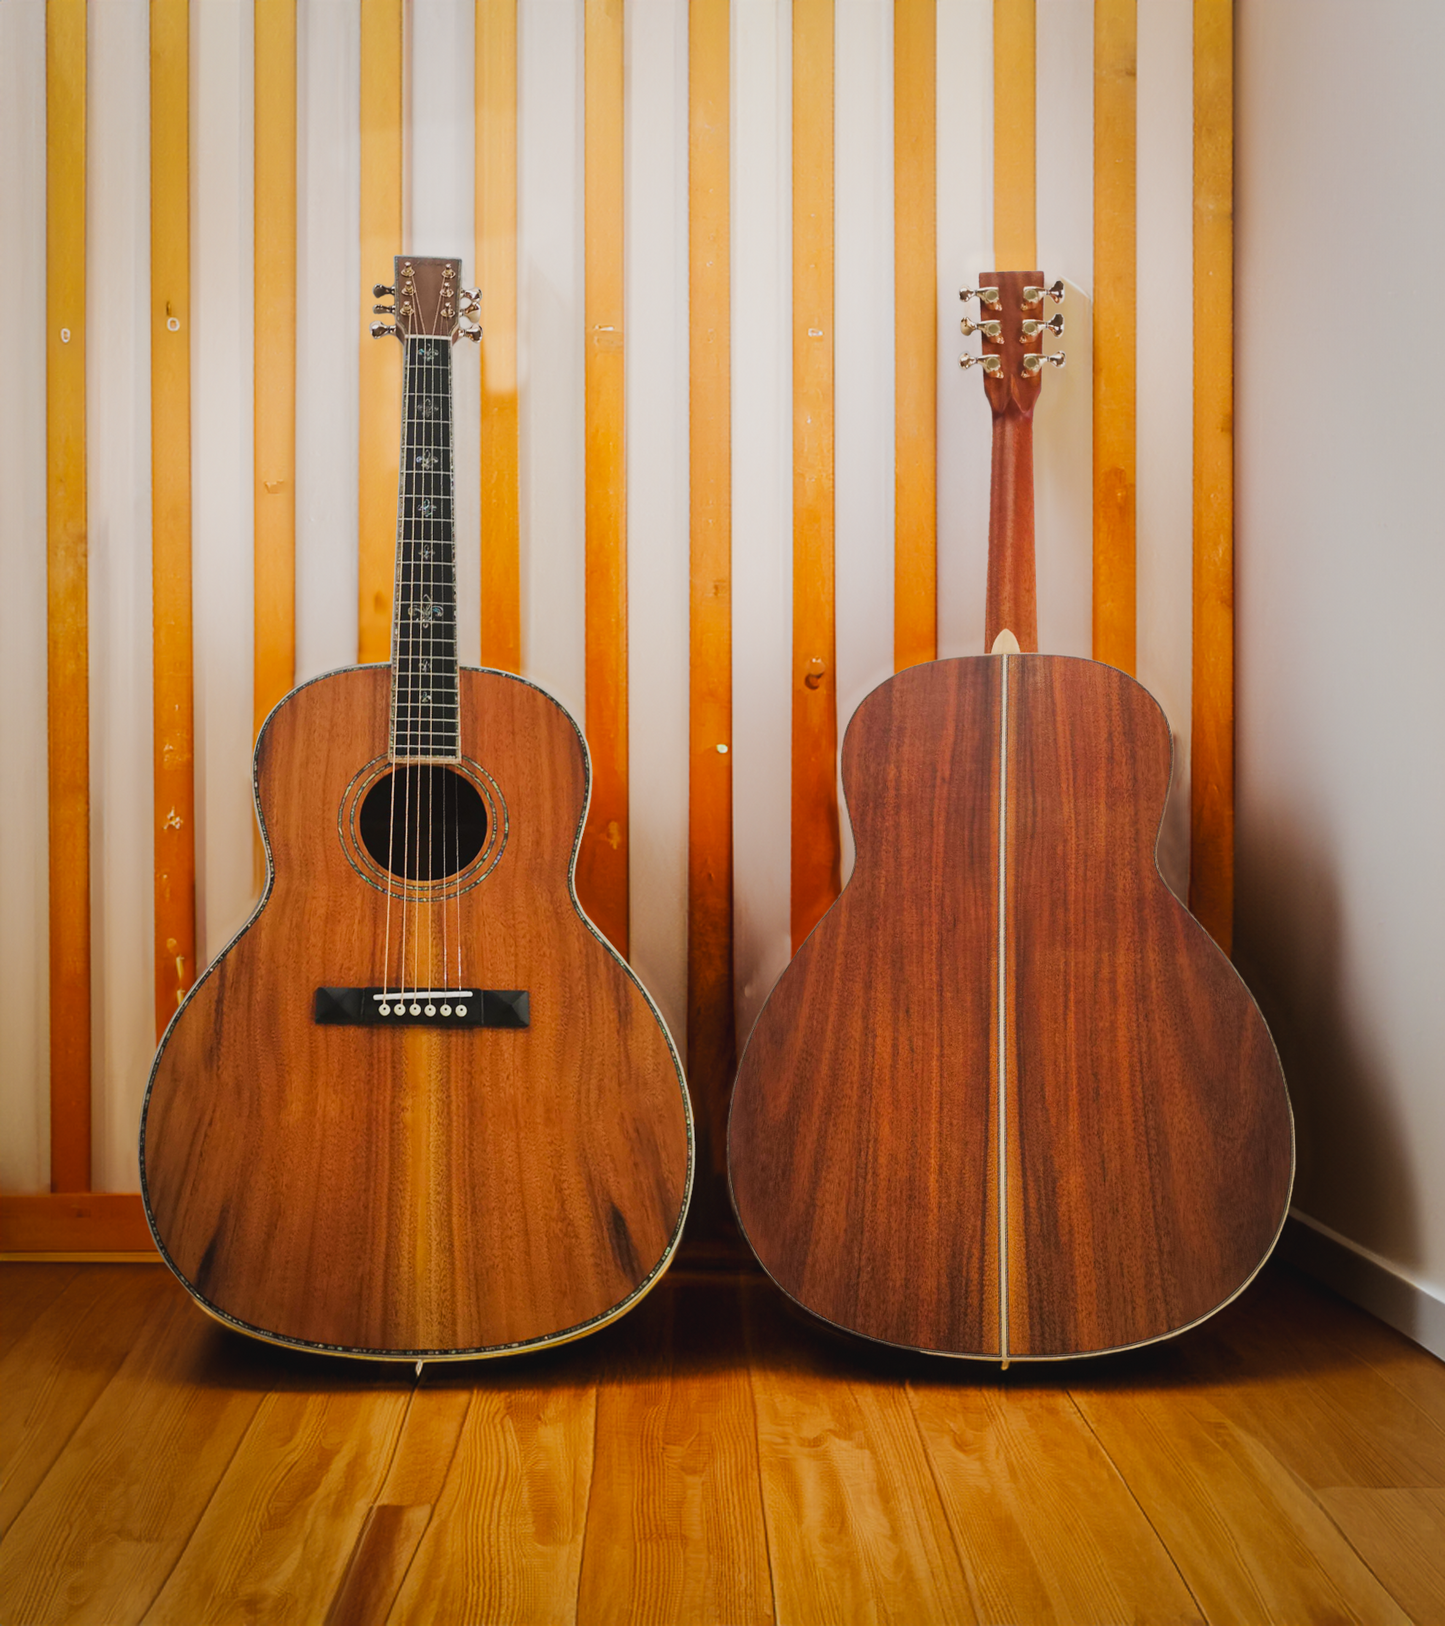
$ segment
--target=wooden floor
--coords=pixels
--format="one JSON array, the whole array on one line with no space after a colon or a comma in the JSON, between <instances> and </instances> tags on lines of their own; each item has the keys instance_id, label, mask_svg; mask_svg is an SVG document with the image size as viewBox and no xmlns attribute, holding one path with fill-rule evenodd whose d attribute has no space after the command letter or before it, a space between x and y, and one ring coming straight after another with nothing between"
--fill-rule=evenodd
<instances>
[{"instance_id":1,"label":"wooden floor","mask_svg":"<svg viewBox=\"0 0 1445 1626\"><path fill-rule=\"evenodd\" d=\"M1187 1338L1125 1358L1007 1372L884 1353L827 1335L789 1313L762 1278L673 1273L636 1312L595 1337L537 1358L402 1370L293 1354L239 1338L204 1317L158 1265L0 1265L0 1621L219 1626L223 1623L658 1623L1071 1622L1445 1622L1445 1366L1388 1328L1276 1266L1237 1304Z\"/></svg>"}]
</instances>

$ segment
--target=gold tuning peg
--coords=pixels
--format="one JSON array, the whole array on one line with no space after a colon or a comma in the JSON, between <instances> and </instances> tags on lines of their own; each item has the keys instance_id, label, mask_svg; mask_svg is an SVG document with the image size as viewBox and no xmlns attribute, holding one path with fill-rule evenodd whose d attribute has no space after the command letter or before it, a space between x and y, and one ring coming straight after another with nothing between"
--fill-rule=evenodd
<instances>
[{"instance_id":1,"label":"gold tuning peg","mask_svg":"<svg viewBox=\"0 0 1445 1626\"><path fill-rule=\"evenodd\" d=\"M996 319L974 322L967 318L962 318L960 325L963 336L971 336L975 333L982 333L989 339L998 342L1001 338L1001 322Z\"/></svg>"},{"instance_id":2,"label":"gold tuning peg","mask_svg":"<svg viewBox=\"0 0 1445 1626\"><path fill-rule=\"evenodd\" d=\"M1062 368L1065 363L1065 352L1056 352L1047 355L1036 353L1026 353L1022 358L1025 374L1032 375L1038 374L1045 363Z\"/></svg>"},{"instance_id":3,"label":"gold tuning peg","mask_svg":"<svg viewBox=\"0 0 1445 1626\"><path fill-rule=\"evenodd\" d=\"M1064 329L1064 319L1061 312L1049 320L1026 319L1022 320L1022 335L1024 339L1033 339L1043 332L1048 332L1060 337Z\"/></svg>"},{"instance_id":4,"label":"gold tuning peg","mask_svg":"<svg viewBox=\"0 0 1445 1626\"><path fill-rule=\"evenodd\" d=\"M479 342L483 335L483 329L478 325L462 319L458 325L459 335L473 342Z\"/></svg>"},{"instance_id":5,"label":"gold tuning peg","mask_svg":"<svg viewBox=\"0 0 1445 1626\"><path fill-rule=\"evenodd\" d=\"M981 287L976 289L964 288L960 289L960 300L967 301L977 298L983 304L989 306L997 306L999 302L999 288L995 287Z\"/></svg>"},{"instance_id":6,"label":"gold tuning peg","mask_svg":"<svg viewBox=\"0 0 1445 1626\"><path fill-rule=\"evenodd\" d=\"M960 364L965 370L980 365L986 373L993 374L997 373L1001 370L1002 360L998 355L990 355L976 356L969 354L965 354L960 357Z\"/></svg>"},{"instance_id":7,"label":"gold tuning peg","mask_svg":"<svg viewBox=\"0 0 1445 1626\"><path fill-rule=\"evenodd\" d=\"M1065 292L1062 280L1057 280L1048 287L1025 285L1022 292L1022 300L1025 305L1039 304L1047 297L1059 304L1063 301Z\"/></svg>"}]
</instances>

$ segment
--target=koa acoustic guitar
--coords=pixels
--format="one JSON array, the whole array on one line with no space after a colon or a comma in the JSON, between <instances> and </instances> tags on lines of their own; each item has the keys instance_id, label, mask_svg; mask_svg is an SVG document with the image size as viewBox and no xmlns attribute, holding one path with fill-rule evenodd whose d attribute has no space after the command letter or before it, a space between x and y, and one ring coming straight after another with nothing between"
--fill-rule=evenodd
<instances>
[{"instance_id":1,"label":"koa acoustic guitar","mask_svg":"<svg viewBox=\"0 0 1445 1626\"><path fill-rule=\"evenodd\" d=\"M1171 737L1161 709L1136 681L1102 663L1036 653L1031 425L1049 338L1063 326L1047 309L1041 273L989 273L978 291L981 358L994 423L986 655L921 664L886 681L861 703L846 732L841 764L858 855L852 879L778 981L745 1047L730 1114L729 1169L735 1208L746 1237L779 1287L820 1318L875 1340L942 1354L1008 1361L1103 1353L1162 1339L1203 1320L1237 1294L1267 1258L1285 1219L1293 1175L1293 1124L1277 1056L1258 1008L1226 957L1160 879L1154 852L1171 771Z\"/></svg>"},{"instance_id":2,"label":"koa acoustic guitar","mask_svg":"<svg viewBox=\"0 0 1445 1626\"><path fill-rule=\"evenodd\" d=\"M458 668L453 540L452 349L476 295L460 288L458 260L397 259L393 328L404 345L402 461L391 664L340 670L298 687L272 711L256 744L255 794L269 859L267 888L252 920L197 983L169 1027L154 1063L140 1129L145 1209L162 1255L203 1309L265 1340L358 1356L417 1360L501 1354L560 1342L596 1329L632 1306L665 1269L679 1238L692 1178L692 1122L677 1054L649 995L578 908L572 872L590 784L587 749L571 716L537 687L511 674Z\"/></svg>"}]
</instances>

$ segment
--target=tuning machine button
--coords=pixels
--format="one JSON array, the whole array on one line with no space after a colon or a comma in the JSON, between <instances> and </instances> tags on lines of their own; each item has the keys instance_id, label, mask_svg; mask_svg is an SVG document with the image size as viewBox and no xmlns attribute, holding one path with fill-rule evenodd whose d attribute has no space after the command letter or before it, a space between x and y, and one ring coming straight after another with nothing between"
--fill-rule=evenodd
<instances>
[{"instance_id":1,"label":"tuning machine button","mask_svg":"<svg viewBox=\"0 0 1445 1626\"><path fill-rule=\"evenodd\" d=\"M390 325L379 322L373 322L370 326L370 333L373 338L377 338L388 335L396 335L398 330L395 325Z\"/></svg>"},{"instance_id":2,"label":"tuning machine button","mask_svg":"<svg viewBox=\"0 0 1445 1626\"><path fill-rule=\"evenodd\" d=\"M396 311L394 306L388 306L380 304L376 304L373 308L374 314L387 315L395 315Z\"/></svg>"},{"instance_id":3,"label":"tuning machine button","mask_svg":"<svg viewBox=\"0 0 1445 1626\"><path fill-rule=\"evenodd\" d=\"M463 319L458 322L458 335L473 342L479 342L483 335L483 329L476 324Z\"/></svg>"},{"instance_id":4,"label":"tuning machine button","mask_svg":"<svg viewBox=\"0 0 1445 1626\"><path fill-rule=\"evenodd\" d=\"M463 287L459 290L460 296L460 307L463 312L474 314L480 310L480 289Z\"/></svg>"},{"instance_id":5,"label":"tuning machine button","mask_svg":"<svg viewBox=\"0 0 1445 1626\"><path fill-rule=\"evenodd\" d=\"M373 288L373 297L377 299L394 295L396 291L394 287L380 284L376 284Z\"/></svg>"},{"instance_id":6,"label":"tuning machine button","mask_svg":"<svg viewBox=\"0 0 1445 1626\"><path fill-rule=\"evenodd\" d=\"M960 324L961 330L964 336L971 336L975 333L981 333L989 339L997 342L1001 340L1001 322L996 319L974 322L967 318L962 318Z\"/></svg>"},{"instance_id":7,"label":"tuning machine button","mask_svg":"<svg viewBox=\"0 0 1445 1626\"><path fill-rule=\"evenodd\" d=\"M981 287L976 289L964 288L960 289L960 299L966 301L977 299L986 306L998 306L1000 302L999 295L999 287Z\"/></svg>"},{"instance_id":8,"label":"tuning machine button","mask_svg":"<svg viewBox=\"0 0 1445 1626\"><path fill-rule=\"evenodd\" d=\"M997 374L1002 368L1002 359L997 355L988 355L976 356L969 354L965 354L960 357L960 364L965 370L980 365L987 374Z\"/></svg>"},{"instance_id":9,"label":"tuning machine button","mask_svg":"<svg viewBox=\"0 0 1445 1626\"><path fill-rule=\"evenodd\" d=\"M1035 319L1023 319L1022 324L1022 336L1025 340L1037 338L1044 331L1060 337L1064 330L1064 319L1062 313L1058 313L1048 321L1042 321Z\"/></svg>"},{"instance_id":10,"label":"tuning machine button","mask_svg":"<svg viewBox=\"0 0 1445 1626\"><path fill-rule=\"evenodd\" d=\"M1047 297L1060 304L1063 300L1065 291L1062 280L1057 280L1048 287L1025 285L1022 291L1022 302L1026 305L1040 304Z\"/></svg>"},{"instance_id":11,"label":"tuning machine button","mask_svg":"<svg viewBox=\"0 0 1445 1626\"><path fill-rule=\"evenodd\" d=\"M1047 355L1036 353L1026 353L1022 358L1024 372L1030 376L1038 374L1045 363L1062 368L1065 363L1065 352L1056 352Z\"/></svg>"}]
</instances>

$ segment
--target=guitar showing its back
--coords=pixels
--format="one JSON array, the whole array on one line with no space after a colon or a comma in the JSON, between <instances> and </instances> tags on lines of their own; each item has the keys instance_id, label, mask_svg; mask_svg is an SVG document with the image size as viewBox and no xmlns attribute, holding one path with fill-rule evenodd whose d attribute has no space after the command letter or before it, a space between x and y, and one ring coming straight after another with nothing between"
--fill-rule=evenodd
<instances>
[{"instance_id":1,"label":"guitar showing its back","mask_svg":"<svg viewBox=\"0 0 1445 1626\"><path fill-rule=\"evenodd\" d=\"M457 668L452 518L450 349L461 321L456 261L397 261L397 317L406 345L402 489L392 664L339 671L298 688L271 713L256 747L256 792L270 860L270 885L252 922L203 976L170 1026L155 1061L142 1122L142 1184L147 1213L163 1256L203 1308L241 1330L272 1341L373 1358L436 1359L506 1353L567 1340L600 1327L636 1303L666 1267L678 1242L692 1179L692 1122L676 1051L648 994L578 908L571 877L589 789L587 750L571 717L542 691L516 676Z\"/></svg>"},{"instance_id":2,"label":"guitar showing its back","mask_svg":"<svg viewBox=\"0 0 1445 1626\"><path fill-rule=\"evenodd\" d=\"M729 1128L729 1169L738 1221L766 1270L787 1293L819 1317L872 1339L932 1352L1001 1360L1048 1359L1122 1349L1173 1335L1212 1314L1244 1287L1266 1259L1285 1220L1293 1174L1293 1127L1279 1061L1258 1008L1226 957L1161 880L1153 855L1171 772L1171 736L1160 708L1131 677L1094 661L1034 654L1031 415L1037 397L1044 290L1038 272L985 277L985 364L995 427L987 656L925 663L886 681L861 704L845 735L842 770L858 856L849 884L786 969L752 1031L738 1074Z\"/></svg>"}]
</instances>

